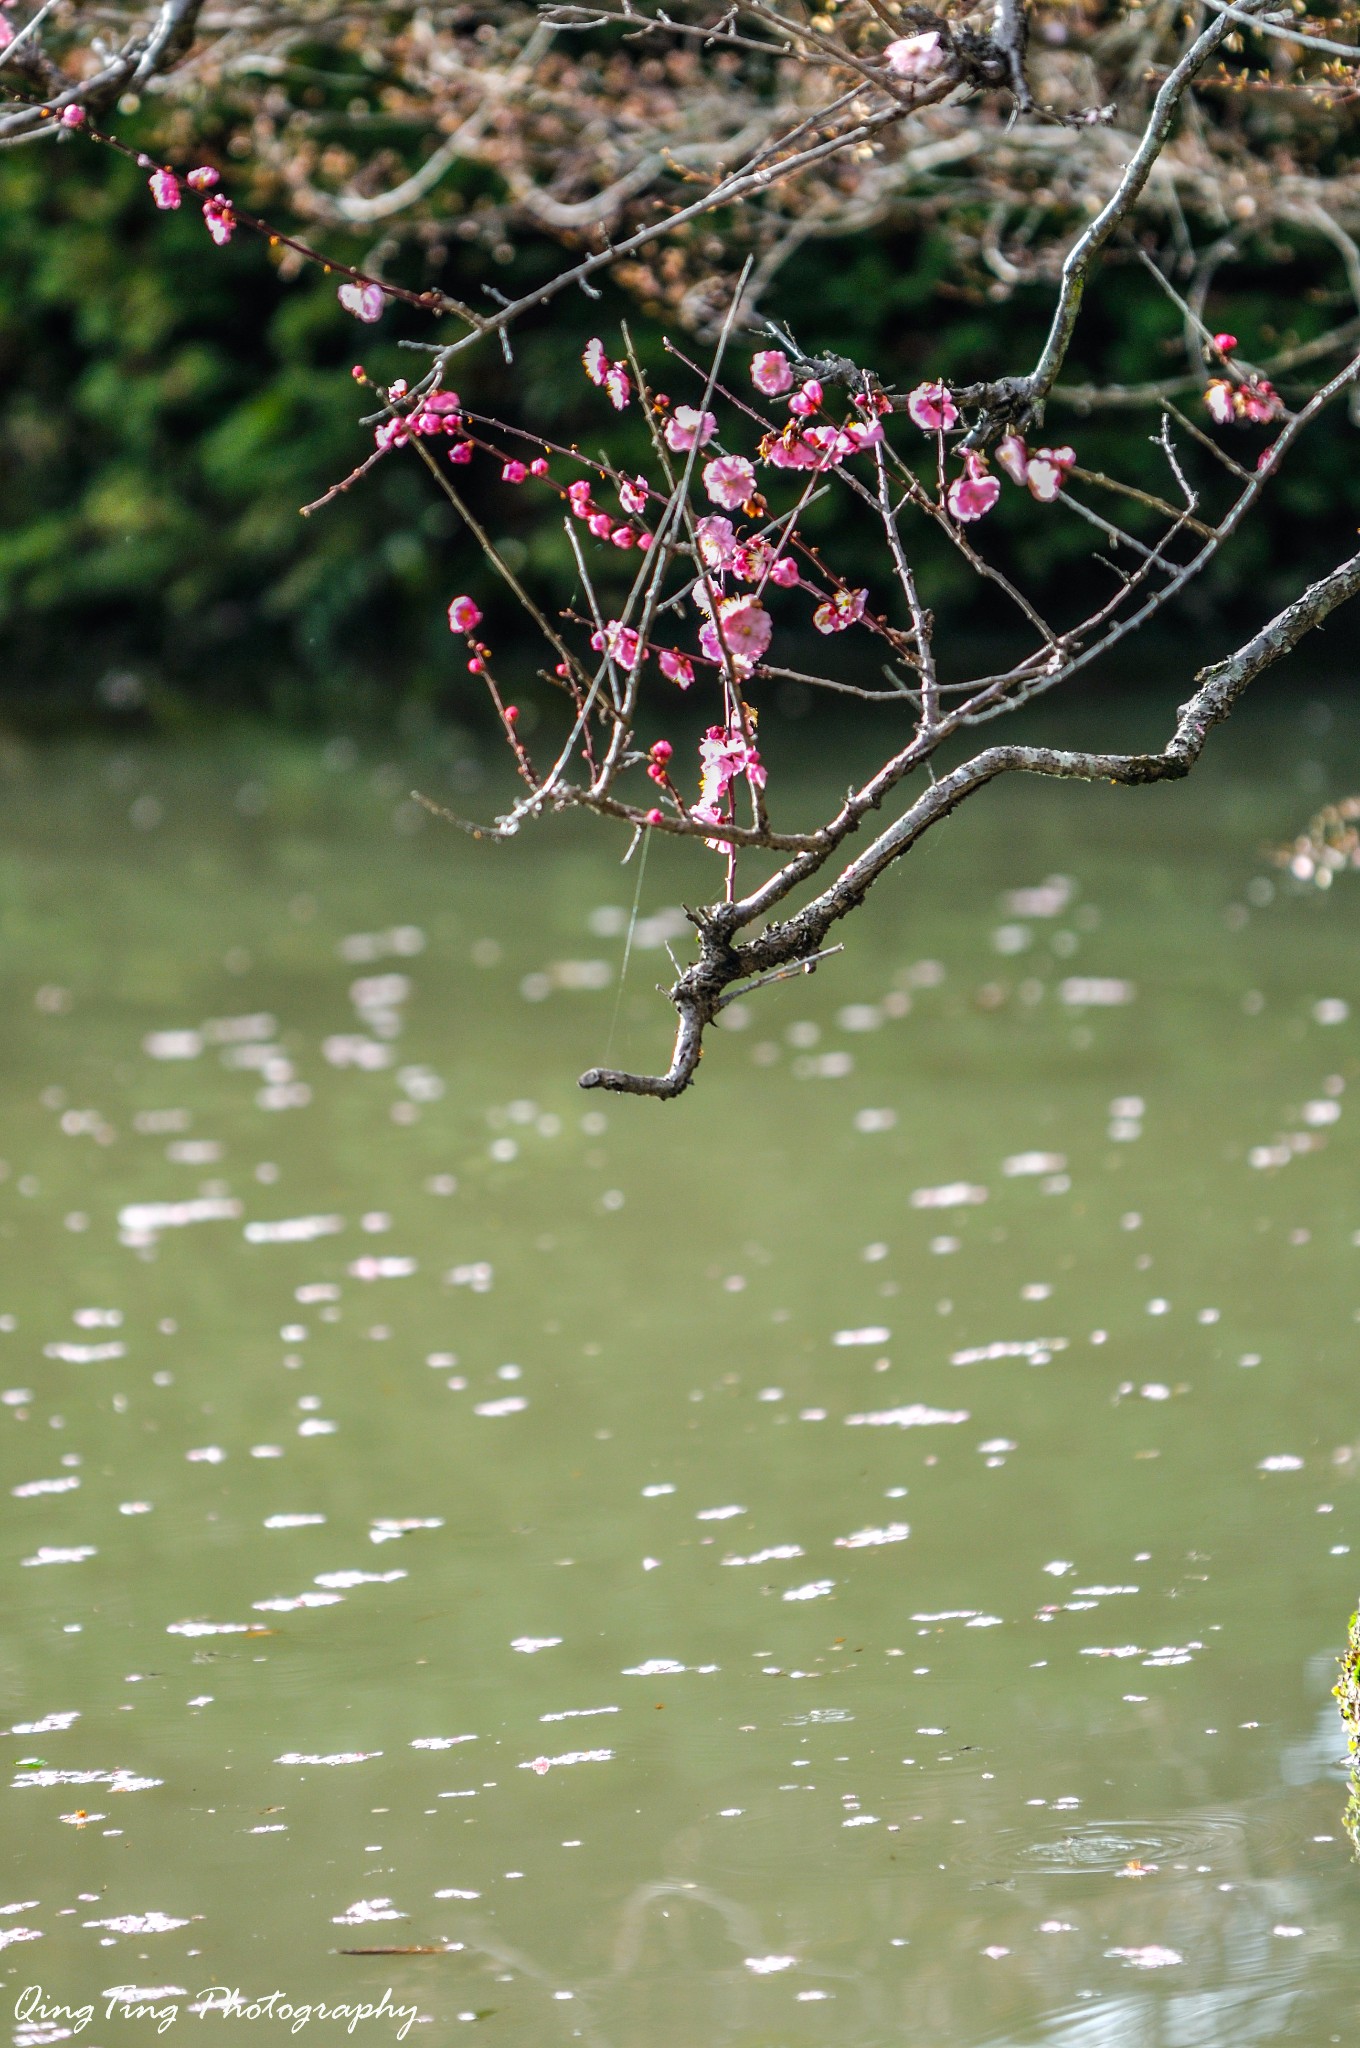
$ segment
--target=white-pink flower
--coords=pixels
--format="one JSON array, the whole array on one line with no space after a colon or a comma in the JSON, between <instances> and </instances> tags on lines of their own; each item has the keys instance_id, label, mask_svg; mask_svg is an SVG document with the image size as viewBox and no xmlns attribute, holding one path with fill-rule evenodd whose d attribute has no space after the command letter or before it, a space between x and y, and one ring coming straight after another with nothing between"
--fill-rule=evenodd
<instances>
[{"instance_id":1,"label":"white-pink flower","mask_svg":"<svg viewBox=\"0 0 1360 2048\"><path fill-rule=\"evenodd\" d=\"M965 475L955 480L947 494L948 507L955 519L962 523L975 521L993 509L1000 495L999 481L988 472L984 457L971 450L965 457Z\"/></svg>"},{"instance_id":2,"label":"white-pink flower","mask_svg":"<svg viewBox=\"0 0 1360 2048\"><path fill-rule=\"evenodd\" d=\"M942 382L922 382L908 395L907 406L909 416L918 427L927 432L949 431L958 421L958 411L951 393Z\"/></svg>"},{"instance_id":3,"label":"white-pink flower","mask_svg":"<svg viewBox=\"0 0 1360 2048\"><path fill-rule=\"evenodd\" d=\"M1219 424L1231 424L1235 416L1234 396L1232 387L1226 380L1216 379L1209 382L1204 392L1205 401L1212 418Z\"/></svg>"},{"instance_id":4,"label":"white-pink flower","mask_svg":"<svg viewBox=\"0 0 1360 2048\"><path fill-rule=\"evenodd\" d=\"M634 480L624 479L619 486L619 497L624 510L631 515L641 515L645 510L648 502L649 492L646 478L639 474Z\"/></svg>"},{"instance_id":5,"label":"white-pink flower","mask_svg":"<svg viewBox=\"0 0 1360 2048\"><path fill-rule=\"evenodd\" d=\"M220 184L220 173L212 166L197 166L186 175L186 183L195 190L208 191Z\"/></svg>"},{"instance_id":6,"label":"white-pink flower","mask_svg":"<svg viewBox=\"0 0 1360 2048\"><path fill-rule=\"evenodd\" d=\"M465 634L472 633L481 622L483 615L473 600L468 595L460 595L453 600L448 609L448 623L451 631Z\"/></svg>"},{"instance_id":7,"label":"white-pink flower","mask_svg":"<svg viewBox=\"0 0 1360 2048\"><path fill-rule=\"evenodd\" d=\"M148 181L155 205L162 210L175 210L181 205L181 190L178 179L169 170L159 169L154 171Z\"/></svg>"},{"instance_id":8,"label":"white-pink flower","mask_svg":"<svg viewBox=\"0 0 1360 2048\"><path fill-rule=\"evenodd\" d=\"M751 380L756 389L766 396L779 396L790 390L793 382L792 369L784 352L780 350L766 350L755 353L751 365Z\"/></svg>"},{"instance_id":9,"label":"white-pink flower","mask_svg":"<svg viewBox=\"0 0 1360 2048\"><path fill-rule=\"evenodd\" d=\"M210 194L203 204L203 216L211 238L220 247L230 242L236 226L236 220L230 200L216 194Z\"/></svg>"},{"instance_id":10,"label":"white-pink flower","mask_svg":"<svg viewBox=\"0 0 1360 2048\"><path fill-rule=\"evenodd\" d=\"M1070 447L1065 446L1057 449L1041 448L1029 456L1026 481L1032 495L1038 502L1047 503L1056 500L1076 459L1075 451Z\"/></svg>"},{"instance_id":11,"label":"white-pink flower","mask_svg":"<svg viewBox=\"0 0 1360 2048\"><path fill-rule=\"evenodd\" d=\"M755 472L750 462L743 458L731 456L721 456L707 463L703 472L703 482L709 497L716 503L729 510L741 508L751 496L756 486Z\"/></svg>"},{"instance_id":12,"label":"white-pink flower","mask_svg":"<svg viewBox=\"0 0 1360 2048\"><path fill-rule=\"evenodd\" d=\"M694 813L705 822L716 823L721 820L717 807L727 795L733 783L744 774L753 787L763 788L768 777L755 746L749 742L738 725L725 728L714 725L708 729L699 746L702 774L700 802Z\"/></svg>"},{"instance_id":13,"label":"white-pink flower","mask_svg":"<svg viewBox=\"0 0 1360 2048\"><path fill-rule=\"evenodd\" d=\"M1025 441L1020 435L1013 432L1004 436L997 445L997 459L1007 476L1019 486L1024 486L1028 479L1029 456Z\"/></svg>"},{"instance_id":14,"label":"white-pink flower","mask_svg":"<svg viewBox=\"0 0 1360 2048\"><path fill-rule=\"evenodd\" d=\"M719 515L709 515L697 522L695 530L701 559L708 568L722 571L730 567L735 556L735 537L731 520Z\"/></svg>"},{"instance_id":15,"label":"white-pink flower","mask_svg":"<svg viewBox=\"0 0 1360 2048\"><path fill-rule=\"evenodd\" d=\"M813 621L816 630L827 635L844 631L862 618L868 595L866 588L854 591L838 590L828 600L819 605L814 612Z\"/></svg>"},{"instance_id":16,"label":"white-pink flower","mask_svg":"<svg viewBox=\"0 0 1360 2048\"><path fill-rule=\"evenodd\" d=\"M583 351L582 360L585 371L590 381L597 386L603 385L609 362L601 340L596 336L588 341Z\"/></svg>"},{"instance_id":17,"label":"white-pink flower","mask_svg":"<svg viewBox=\"0 0 1360 2048\"><path fill-rule=\"evenodd\" d=\"M710 660L722 663L726 657L739 675L747 675L767 650L772 636L772 622L769 615L753 596L739 595L719 601L717 623L711 620L705 622L700 631L700 646Z\"/></svg>"},{"instance_id":18,"label":"white-pink flower","mask_svg":"<svg viewBox=\"0 0 1360 2048\"><path fill-rule=\"evenodd\" d=\"M667 420L664 432L667 445L675 452L687 452L695 446L702 448L713 438L717 428L716 418L710 413L687 406L677 406Z\"/></svg>"},{"instance_id":19,"label":"white-pink flower","mask_svg":"<svg viewBox=\"0 0 1360 2048\"><path fill-rule=\"evenodd\" d=\"M936 30L893 41L883 52L885 63L895 75L910 79L917 79L929 76L939 69L944 60L940 36Z\"/></svg>"},{"instance_id":20,"label":"white-pink flower","mask_svg":"<svg viewBox=\"0 0 1360 2048\"><path fill-rule=\"evenodd\" d=\"M382 316L386 301L382 287L375 283L359 284L347 281L338 288L337 297L342 307L364 323L371 324L377 322Z\"/></svg>"},{"instance_id":21,"label":"white-pink flower","mask_svg":"<svg viewBox=\"0 0 1360 2048\"><path fill-rule=\"evenodd\" d=\"M619 360L609 366L603 377L603 386L615 410L626 409L631 393L631 383L626 365Z\"/></svg>"}]
</instances>

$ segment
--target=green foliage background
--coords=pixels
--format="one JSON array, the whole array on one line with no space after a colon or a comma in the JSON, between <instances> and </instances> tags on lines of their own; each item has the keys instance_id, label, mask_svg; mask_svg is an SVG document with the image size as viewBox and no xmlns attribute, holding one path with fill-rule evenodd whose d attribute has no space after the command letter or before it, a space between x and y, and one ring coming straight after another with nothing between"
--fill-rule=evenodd
<instances>
[{"instance_id":1,"label":"green foliage background","mask_svg":"<svg viewBox=\"0 0 1360 2048\"><path fill-rule=\"evenodd\" d=\"M399 309L370 331L339 309L333 283L311 269L287 282L259 238L242 232L225 251L209 243L196 205L158 214L136 166L79 139L0 154L0 706L11 721L50 726L134 700L163 723L243 707L298 721L365 721L460 708L469 692L443 619L450 594L468 587L487 605L494 626L515 630L469 540L412 457L386 459L360 486L308 521L298 511L368 452L365 397L347 373L359 357L384 380L419 362L395 343L434 331ZM957 381L1015 369L1031 358L1048 316L1050 293L1024 290L999 306L957 287L944 240L883 236L814 245L783 276L773 307L809 350L835 346L897 381L944 373ZM1360 508L1354 431L1339 408L1313 433L1270 504L1193 594L1190 625L1245 631L1352 543ZM457 381L468 402L589 449L644 430L634 412L620 430L578 370L583 340L626 316L651 370L682 400L687 379L634 308L570 293L518 334L512 367L484 349ZM1087 316L1067 377L1136 381L1181 369L1178 314L1132 261L1110 272ZM1295 251L1227 278L1210 311L1257 358L1344 318L1330 285ZM1045 516L1008 489L986 541L1061 618L1085 595L1109 589L1089 566L1090 536L1076 521ZM559 524L532 496L463 470L494 533L558 603L571 597L572 574ZM1152 414L1109 413L1087 419L1054 405L1047 438L1075 442L1083 465L1165 489L1165 464L1148 442ZM925 594L947 628L1005 631L1014 620L927 534L920 561ZM509 293L561 266L559 246L525 243L507 267L473 244L458 245L436 282L475 302L485 284ZM823 537L838 568L854 573L860 538L842 517ZM366 250L334 241L331 252L359 260ZM1253 459L1259 437L1242 435L1242 458Z\"/></svg>"}]
</instances>

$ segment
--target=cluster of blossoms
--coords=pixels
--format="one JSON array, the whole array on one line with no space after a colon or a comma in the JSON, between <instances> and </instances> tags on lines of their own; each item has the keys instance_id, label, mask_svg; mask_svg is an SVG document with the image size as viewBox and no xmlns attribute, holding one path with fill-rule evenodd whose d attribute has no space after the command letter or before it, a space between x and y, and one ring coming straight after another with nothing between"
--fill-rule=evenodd
<instances>
[{"instance_id":1,"label":"cluster of blossoms","mask_svg":"<svg viewBox=\"0 0 1360 2048\"><path fill-rule=\"evenodd\" d=\"M202 206L203 217L213 241L220 246L227 244L235 231L236 221L230 200L213 189L220 183L220 175L212 166L199 166L187 173L183 182L194 191L206 193ZM182 188L180 178L170 169L159 167L152 170L148 183L155 205L162 211L178 210L182 203Z\"/></svg>"},{"instance_id":2,"label":"cluster of blossoms","mask_svg":"<svg viewBox=\"0 0 1360 2048\"><path fill-rule=\"evenodd\" d=\"M381 422L374 429L375 447L381 452L406 445L414 439L444 436L453 438L448 453L450 462L465 463L472 459L473 445L467 437L459 397L456 392L437 390L420 398L410 411ZM390 403L399 403L408 396L409 388L405 380L398 379L388 389ZM355 370L356 379L362 378L363 372Z\"/></svg>"},{"instance_id":3,"label":"cluster of blossoms","mask_svg":"<svg viewBox=\"0 0 1360 2048\"><path fill-rule=\"evenodd\" d=\"M1220 376L1211 379L1206 386L1204 396L1206 406L1213 420L1220 425L1239 423L1267 425L1280 416L1283 408L1277 392L1268 379L1254 372L1236 382ZM1214 353L1227 365L1238 345L1237 336L1222 331L1211 338Z\"/></svg>"},{"instance_id":4,"label":"cluster of blossoms","mask_svg":"<svg viewBox=\"0 0 1360 2048\"><path fill-rule=\"evenodd\" d=\"M1049 504L1058 498L1077 459L1072 447L1028 449L1023 437L1012 432L998 442L996 453L1001 468L1014 483L1027 489L1036 501ZM1000 498L1000 486L983 455L972 450L964 452L964 476L951 483L946 500L953 517L964 524L976 520L992 510ZM924 431L941 436L956 426L960 415L952 394L943 383L922 383L907 396L908 416Z\"/></svg>"},{"instance_id":5,"label":"cluster of blossoms","mask_svg":"<svg viewBox=\"0 0 1360 2048\"><path fill-rule=\"evenodd\" d=\"M786 401L788 423L764 431L754 460L721 449L715 413L649 393L649 403L667 450L690 461L703 496L714 509L692 520L688 545L696 572L683 592L698 614L697 654L660 644L625 619L607 618L589 633L590 648L632 681L648 659L682 691L693 687L700 662L721 686L725 716L700 742L700 800L687 810L670 774L671 743L659 741L647 757L647 773L681 814L707 824L732 823L733 790L743 779L754 794L765 787L766 772L754 742L755 715L740 694L769 654L776 625L765 601L767 590L806 590L812 602L811 625L827 637L863 624L880 633L892 631L868 609L870 592L819 576L820 558L797 534L797 511L772 516L759 484L756 460L771 470L829 472L884 443L884 417L894 410L886 395L867 391L856 398L850 419L829 420L823 386L815 376L799 380L783 349L757 350L750 364L751 383L761 398ZM657 543L648 510L666 498L644 475L607 474L555 483L546 454L532 461L502 460L501 480L516 485L531 477L550 479L570 514L599 542L645 554ZM452 436L451 460L470 461L475 445L456 394L436 391L378 427L380 449L435 434ZM1042 504L1057 500L1077 460L1072 447L1030 449L1020 434L1010 433L994 450L1000 472ZM944 489L944 505L957 523L983 518L999 501L1001 484L982 451L964 449L961 472ZM946 384L926 381L907 395L909 421L937 442L943 469L946 437L960 427L960 408ZM635 390L628 369L593 338L582 354L585 373L619 411L631 405ZM482 615L466 595L449 607L450 628L469 637L469 670L486 675L489 650L471 639ZM607 475L619 509L600 504L597 494ZM579 687L569 662L555 671L573 692ZM388 392L393 405L409 395L399 383ZM754 524L739 529L732 515Z\"/></svg>"}]
</instances>

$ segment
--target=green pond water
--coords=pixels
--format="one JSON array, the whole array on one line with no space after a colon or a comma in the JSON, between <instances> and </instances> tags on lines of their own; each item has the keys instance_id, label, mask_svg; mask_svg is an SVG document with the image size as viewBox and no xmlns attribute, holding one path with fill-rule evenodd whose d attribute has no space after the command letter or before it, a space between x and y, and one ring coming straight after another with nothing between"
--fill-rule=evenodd
<instances>
[{"instance_id":1,"label":"green pond water","mask_svg":"<svg viewBox=\"0 0 1360 2048\"><path fill-rule=\"evenodd\" d=\"M1355 2041L1360 2020L1360 1877L1344 1832L1345 1740L1330 1693L1360 1579L1360 1145L1352 1105L1360 1069L1360 881L1319 894L1283 882L1261 850L1360 779L1360 718L1297 683L1229 730L1192 783L1141 794L1018 784L981 797L882 888L819 974L760 993L713 1039L697 1088L674 1106L580 1095L583 1066L664 1058L670 1013L652 991L718 863L701 849L651 848L625 989L617 984L638 874L612 836L561 824L496 850L423 819L406 790L490 809L465 746L384 760L332 741L8 753L3 773L0 1299L5 1887L0 1899L0 2013L17 2048L77 2037L96 2048L216 2028L236 2039L498 2041L528 2048L1209 2048ZM809 743L803 785L843 778ZM118 1986L156 2012L109 2014Z\"/></svg>"}]
</instances>

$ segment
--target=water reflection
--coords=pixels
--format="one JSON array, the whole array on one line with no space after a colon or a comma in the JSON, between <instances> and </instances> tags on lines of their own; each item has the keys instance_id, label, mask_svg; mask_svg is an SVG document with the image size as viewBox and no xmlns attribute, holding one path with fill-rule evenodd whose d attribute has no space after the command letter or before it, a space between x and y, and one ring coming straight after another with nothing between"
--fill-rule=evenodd
<instances>
[{"instance_id":1,"label":"water reflection","mask_svg":"<svg viewBox=\"0 0 1360 2048\"><path fill-rule=\"evenodd\" d=\"M888 893L830 977L771 991L713 1046L702 1087L677 1111L584 1108L571 1083L609 1031L625 937L611 862L564 832L553 866L414 833L356 763L328 769L283 749L250 766L270 805L244 820L220 763L147 759L162 823L138 829L99 759L50 765L13 789L3 891L6 949L0 1388L13 1899L0 1902L0 1969L89 1997L116 1979L415 2001L434 2028L494 2023L505 2040L1003 2048L1350 2037L1360 1940L1332 1686L1356 1552L1354 1029L1346 1004L1360 901L1249 893L1272 799L1249 751L1188 810L1086 814L1099 794L1008 791L926 896ZM663 957L693 873L654 849L642 946ZM638 962L618 1005L616 1056L639 1065L664 1024Z\"/></svg>"}]
</instances>

